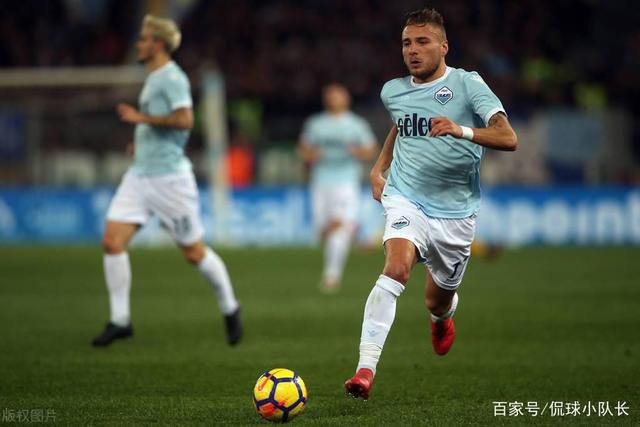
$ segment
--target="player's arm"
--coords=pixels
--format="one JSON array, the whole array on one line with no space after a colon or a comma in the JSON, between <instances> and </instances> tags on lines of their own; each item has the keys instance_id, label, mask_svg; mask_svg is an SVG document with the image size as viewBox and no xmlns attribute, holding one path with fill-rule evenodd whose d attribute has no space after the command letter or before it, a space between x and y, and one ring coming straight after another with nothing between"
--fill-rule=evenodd
<instances>
[{"instance_id":1,"label":"player's arm","mask_svg":"<svg viewBox=\"0 0 640 427\"><path fill-rule=\"evenodd\" d=\"M305 140L301 140L297 147L297 153L299 157L303 162L307 163L312 164L316 162L320 159L321 155L321 151L316 147Z\"/></svg>"},{"instance_id":2,"label":"player's arm","mask_svg":"<svg viewBox=\"0 0 640 427\"><path fill-rule=\"evenodd\" d=\"M395 144L396 137L398 132L395 124L390 130L386 138L382 149L375 164L374 165L370 173L370 180L372 191L372 195L375 200L380 201L386 180L384 176L385 173L389 168L393 159L393 151Z\"/></svg>"},{"instance_id":3,"label":"player's arm","mask_svg":"<svg viewBox=\"0 0 640 427\"><path fill-rule=\"evenodd\" d=\"M117 111L122 121L124 122L133 124L144 123L155 126L165 127L179 129L190 130L193 126L193 111L191 107L185 107L174 110L171 114L163 116L150 116L139 111L134 107L128 104L119 104L117 107Z\"/></svg>"},{"instance_id":4,"label":"player's arm","mask_svg":"<svg viewBox=\"0 0 640 427\"><path fill-rule=\"evenodd\" d=\"M462 127L446 117L438 117L432 118L430 135L434 137L445 135L450 135L459 138L465 138L476 144L489 148L505 151L515 151L517 148L517 136L510 124L506 115L502 112L498 112L491 117L486 128L466 128L464 133Z\"/></svg>"}]
</instances>

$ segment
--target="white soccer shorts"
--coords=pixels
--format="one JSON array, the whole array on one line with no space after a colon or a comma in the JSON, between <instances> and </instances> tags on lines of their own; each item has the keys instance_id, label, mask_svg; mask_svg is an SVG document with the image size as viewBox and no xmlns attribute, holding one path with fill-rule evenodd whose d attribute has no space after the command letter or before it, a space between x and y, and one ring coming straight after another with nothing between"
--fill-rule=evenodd
<instances>
[{"instance_id":1,"label":"white soccer shorts","mask_svg":"<svg viewBox=\"0 0 640 427\"><path fill-rule=\"evenodd\" d=\"M425 264L437 285L445 290L455 290L460 285L471 253L471 245L474 236L476 215L458 219L433 218L426 215L413 203L402 196L396 195L382 196L382 204L384 208L386 220L383 243L390 239L399 238L411 241L417 249L420 257L419 261Z\"/></svg>"},{"instance_id":2,"label":"white soccer shorts","mask_svg":"<svg viewBox=\"0 0 640 427\"><path fill-rule=\"evenodd\" d=\"M195 243L203 237L204 232L199 213L199 203L198 190L194 175L191 171L182 172L156 176L138 176L129 170L123 177L107 213L107 220L111 221L143 225L154 215L158 216L162 224L179 244L187 246Z\"/></svg>"},{"instance_id":3,"label":"white soccer shorts","mask_svg":"<svg viewBox=\"0 0 640 427\"><path fill-rule=\"evenodd\" d=\"M331 185L312 185L311 190L311 199L313 219L314 226L317 231L321 231L332 221L337 221L355 228L357 223L360 197L360 186L356 183L347 183L349 184Z\"/></svg>"}]
</instances>

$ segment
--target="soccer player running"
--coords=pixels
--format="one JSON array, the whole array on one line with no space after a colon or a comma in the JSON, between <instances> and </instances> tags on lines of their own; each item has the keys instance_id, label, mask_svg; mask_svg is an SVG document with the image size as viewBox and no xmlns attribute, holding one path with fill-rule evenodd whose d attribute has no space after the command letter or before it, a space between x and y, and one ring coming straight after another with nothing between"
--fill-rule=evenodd
<instances>
[{"instance_id":1,"label":"soccer player running","mask_svg":"<svg viewBox=\"0 0 640 427\"><path fill-rule=\"evenodd\" d=\"M373 159L377 151L377 143L369 125L364 119L350 111L350 95L346 87L340 84L334 83L323 87L323 100L325 111L309 118L304 125L298 148L299 157L311 166L311 201L314 226L325 245L324 252L324 265L320 289L327 293L339 291L344 268L352 238L356 230L360 195L360 182L362 174L362 163Z\"/></svg>"},{"instance_id":2,"label":"soccer player running","mask_svg":"<svg viewBox=\"0 0 640 427\"><path fill-rule=\"evenodd\" d=\"M385 257L384 268L369 296L365 306L356 374L345 382L346 392L355 397L368 398L385 341L393 323L396 310L396 300L403 292L413 266L419 262L425 264L427 269L425 300L431 319L432 344L437 354L444 355L450 350L455 338L453 315L458 304L457 288L461 282L469 257L480 199L479 166L485 148L512 151L516 149L517 138L508 121L502 104L477 73L449 67L445 63L448 45L442 17L435 9L423 9L408 14L402 34L402 55L410 75L387 82L382 89L381 98L394 123L386 139L381 153L370 174L373 198L382 202L386 217L384 237ZM388 169L389 173L386 181L383 175Z\"/></svg>"},{"instance_id":3,"label":"soccer player running","mask_svg":"<svg viewBox=\"0 0 640 427\"><path fill-rule=\"evenodd\" d=\"M138 59L149 72L139 99L140 110L126 104L117 105L117 111L122 122L135 124L134 149L134 161L122 180L109 208L102 243L104 251L104 272L110 299L111 318L104 331L91 342L96 347L107 346L117 339L133 336L130 311L131 269L127 249L128 243L134 235L153 215L157 215L181 249L187 261L195 265L214 288L225 321L227 342L231 345L237 344L242 335L240 311L225 264L217 254L203 243L203 229L199 215L198 191L191 164L184 151L193 122L192 102L188 77L170 57L180 44L181 35L174 21L147 15L144 19L140 35L136 44Z\"/></svg>"}]
</instances>

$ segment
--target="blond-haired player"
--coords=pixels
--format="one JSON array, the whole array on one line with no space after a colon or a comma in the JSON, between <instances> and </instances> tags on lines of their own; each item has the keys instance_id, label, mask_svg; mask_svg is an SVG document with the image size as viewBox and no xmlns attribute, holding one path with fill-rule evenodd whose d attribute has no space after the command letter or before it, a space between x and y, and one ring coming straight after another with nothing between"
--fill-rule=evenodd
<instances>
[{"instance_id":1,"label":"blond-haired player","mask_svg":"<svg viewBox=\"0 0 640 427\"><path fill-rule=\"evenodd\" d=\"M139 98L139 109L123 103L116 107L121 121L135 125L134 148L134 161L122 180L109 208L102 243L104 251L104 273L109 294L111 318L103 332L92 341L93 346L107 346L117 339L133 336L130 311L131 269L127 249L128 244L137 231L153 216L157 216L180 248L186 260L197 267L214 289L225 321L227 340L230 345L236 345L243 334L239 314L240 310L225 265L219 256L203 242L203 230L199 214L198 191L191 164L184 151L193 122L192 103L189 80L182 70L171 58L171 54L180 46L181 36L179 29L172 20L146 15L136 47L139 62L143 63L149 73Z\"/></svg>"}]
</instances>

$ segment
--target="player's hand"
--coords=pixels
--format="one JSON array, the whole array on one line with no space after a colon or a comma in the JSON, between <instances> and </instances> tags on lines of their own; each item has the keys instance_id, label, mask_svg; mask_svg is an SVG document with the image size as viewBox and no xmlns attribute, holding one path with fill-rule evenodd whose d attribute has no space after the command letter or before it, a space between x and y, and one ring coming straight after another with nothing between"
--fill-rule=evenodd
<instances>
[{"instance_id":1,"label":"player's hand","mask_svg":"<svg viewBox=\"0 0 640 427\"><path fill-rule=\"evenodd\" d=\"M137 110L137 109L132 106L128 104L120 103L117 107L117 112L122 122L134 124L142 123L144 119L144 115Z\"/></svg>"},{"instance_id":2,"label":"player's hand","mask_svg":"<svg viewBox=\"0 0 640 427\"><path fill-rule=\"evenodd\" d=\"M370 174L370 181L373 199L380 202L383 191L386 181L384 177L380 171L373 169Z\"/></svg>"},{"instance_id":3,"label":"player's hand","mask_svg":"<svg viewBox=\"0 0 640 427\"><path fill-rule=\"evenodd\" d=\"M462 130L460 126L451 120L446 117L435 117L431 119L430 136L435 137L449 135L453 136L457 138L462 138Z\"/></svg>"},{"instance_id":4,"label":"player's hand","mask_svg":"<svg viewBox=\"0 0 640 427\"><path fill-rule=\"evenodd\" d=\"M323 155L322 150L318 148L314 147L312 147L310 154L310 159L312 163L315 163L322 159Z\"/></svg>"},{"instance_id":5,"label":"player's hand","mask_svg":"<svg viewBox=\"0 0 640 427\"><path fill-rule=\"evenodd\" d=\"M352 144L348 145L348 151L349 155L358 160L362 162L368 162L372 160L378 152L377 145L373 142L365 145L356 144Z\"/></svg>"},{"instance_id":6,"label":"player's hand","mask_svg":"<svg viewBox=\"0 0 640 427\"><path fill-rule=\"evenodd\" d=\"M322 154L318 148L308 144L303 143L298 146L298 154L303 161L311 165L317 162L322 156Z\"/></svg>"},{"instance_id":7,"label":"player's hand","mask_svg":"<svg viewBox=\"0 0 640 427\"><path fill-rule=\"evenodd\" d=\"M349 155L359 160L363 157L363 151L362 147L353 144L349 144L347 148Z\"/></svg>"}]
</instances>

